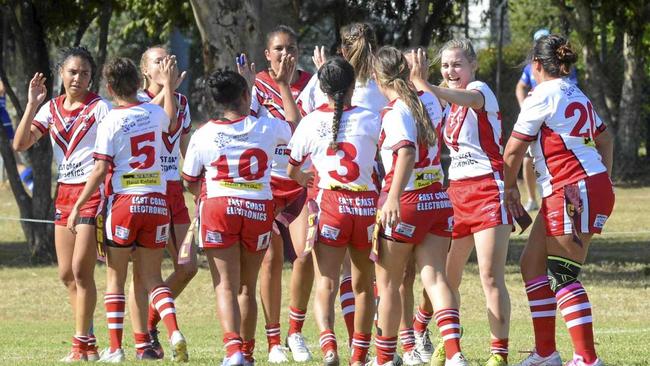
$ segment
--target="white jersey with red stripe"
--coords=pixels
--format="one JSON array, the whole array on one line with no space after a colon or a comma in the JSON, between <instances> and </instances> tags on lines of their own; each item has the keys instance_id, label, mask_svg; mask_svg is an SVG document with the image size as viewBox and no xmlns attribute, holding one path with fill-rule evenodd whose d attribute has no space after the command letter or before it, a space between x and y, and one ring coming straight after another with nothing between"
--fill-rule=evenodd
<instances>
[{"instance_id":1,"label":"white jersey with red stripe","mask_svg":"<svg viewBox=\"0 0 650 366\"><path fill-rule=\"evenodd\" d=\"M272 118L262 117L258 118L250 115L233 121L211 120L192 135L185 158L182 173L184 179L191 182L199 181L204 173L207 190L207 197L232 197L261 200L272 198L270 187L270 163L277 145L289 143L292 132L292 125L286 121Z\"/></svg>"},{"instance_id":2,"label":"white jersey with red stripe","mask_svg":"<svg viewBox=\"0 0 650 366\"><path fill-rule=\"evenodd\" d=\"M379 115L361 107L349 107L343 111L336 140L338 147L336 151L329 146L332 141L332 128L334 111L325 104L305 117L298 126L289 144L289 148L291 152L290 163L298 166L309 156L318 174L318 187L322 189L335 190L342 189L352 191L376 191L374 169L380 125L378 121Z\"/></svg>"},{"instance_id":3,"label":"white jersey with red stripe","mask_svg":"<svg viewBox=\"0 0 650 366\"><path fill-rule=\"evenodd\" d=\"M262 117L273 118L281 120L286 120L280 91L278 85L272 79L267 69L258 73L252 90L251 111L251 115L258 117ZM276 178L289 179L287 172L287 168L289 161L289 151L285 144L279 144L275 150L271 170L271 175ZM289 86L293 96L296 100L311 78L311 73L300 70L298 80ZM302 107L298 104L299 110ZM301 110L302 115L306 114Z\"/></svg>"},{"instance_id":4,"label":"white jersey with red stripe","mask_svg":"<svg viewBox=\"0 0 650 366\"><path fill-rule=\"evenodd\" d=\"M542 186L543 196L547 197L554 191L566 185L606 171L600 155L595 147L594 138L607 128L594 110L591 102L577 86L562 78L558 78L538 84L531 96L525 99L519 116L512 132L512 136L525 141L533 142L531 149L538 178L538 183Z\"/></svg>"},{"instance_id":5,"label":"white jersey with red stripe","mask_svg":"<svg viewBox=\"0 0 650 366\"><path fill-rule=\"evenodd\" d=\"M105 160L112 163L112 173L109 190L110 193L139 195L150 193L166 193L166 181L163 176L160 155L163 148L162 134L169 129L169 119L163 108L153 104L140 102L136 104L112 109L99 127L94 157L99 160Z\"/></svg>"},{"instance_id":6,"label":"white jersey with red stripe","mask_svg":"<svg viewBox=\"0 0 650 366\"><path fill-rule=\"evenodd\" d=\"M176 123L172 124L169 132L163 133L163 143L164 147L161 152L161 163L164 179L174 181L180 180L180 171L179 167L180 161L180 144L181 136L190 132L191 128L190 108L187 97L180 93L175 92L174 95L176 99L177 110L176 117ZM138 100L149 103L155 96L146 90L138 91Z\"/></svg>"},{"instance_id":7,"label":"white jersey with red stripe","mask_svg":"<svg viewBox=\"0 0 650 366\"><path fill-rule=\"evenodd\" d=\"M456 180L481 176L503 171L503 148L501 115L496 97L487 84L480 81L473 81L467 85L466 90L478 90L484 96L484 105L482 109L478 110L453 104L448 105L445 111L446 120L443 130L444 140L450 151L451 163L449 169L449 179Z\"/></svg>"},{"instance_id":8,"label":"white jersey with red stripe","mask_svg":"<svg viewBox=\"0 0 650 366\"><path fill-rule=\"evenodd\" d=\"M419 96L426 108L432 123L437 133L438 138L435 144L428 147L417 142L417 125L412 113L402 100L397 99L389 103L382 113L380 142L379 142L381 159L386 173L382 187L382 191L388 192L392 183L397 155L397 150L405 146L415 147L416 159L412 172L404 191L411 191L423 188L436 183L442 183L444 179L444 173L441 166L440 158L441 142L439 138L442 124L442 114L439 100L433 95L423 91Z\"/></svg>"},{"instance_id":9,"label":"white jersey with red stripe","mask_svg":"<svg viewBox=\"0 0 650 366\"><path fill-rule=\"evenodd\" d=\"M49 101L39 109L32 123L42 134L50 133L54 156L57 166L58 175L57 182L69 184L85 183L94 165L93 155L98 126L102 123L111 108L109 103L94 93L89 92L82 106L72 111L65 110L63 106L66 96L62 95Z\"/></svg>"},{"instance_id":10,"label":"white jersey with red stripe","mask_svg":"<svg viewBox=\"0 0 650 366\"><path fill-rule=\"evenodd\" d=\"M380 92L374 79L370 79L365 83L356 81L352 99L352 105L367 109L375 113L379 114L384 107L389 103L386 97ZM310 80L298 97L297 101L302 110L306 113L309 113L321 106L328 103L327 95L322 90L316 73Z\"/></svg>"}]
</instances>

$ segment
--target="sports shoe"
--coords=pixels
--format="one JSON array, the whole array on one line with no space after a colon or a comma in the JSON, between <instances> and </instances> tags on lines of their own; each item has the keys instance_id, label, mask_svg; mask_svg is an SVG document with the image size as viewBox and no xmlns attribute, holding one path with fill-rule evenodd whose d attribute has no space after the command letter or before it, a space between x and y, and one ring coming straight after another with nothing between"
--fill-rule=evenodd
<instances>
[{"instance_id":1,"label":"sports shoe","mask_svg":"<svg viewBox=\"0 0 650 366\"><path fill-rule=\"evenodd\" d=\"M125 356L124 352L122 348L119 348L112 352L111 353L110 348L105 348L100 354L100 358L98 362L109 363L117 363L124 362L125 360Z\"/></svg>"},{"instance_id":2,"label":"sports shoe","mask_svg":"<svg viewBox=\"0 0 650 366\"><path fill-rule=\"evenodd\" d=\"M440 340L438 344L436 346L430 358L430 365L433 366L445 366L447 360L446 359L446 354L444 346L444 341Z\"/></svg>"},{"instance_id":3,"label":"sports shoe","mask_svg":"<svg viewBox=\"0 0 650 366\"><path fill-rule=\"evenodd\" d=\"M186 341L184 337L179 330L175 330L172 334L170 341L172 348L172 360L176 362L188 362L189 358Z\"/></svg>"},{"instance_id":4,"label":"sports shoe","mask_svg":"<svg viewBox=\"0 0 650 366\"><path fill-rule=\"evenodd\" d=\"M528 211L532 211L540 209L536 201L530 200L529 200L524 207L525 210Z\"/></svg>"},{"instance_id":5,"label":"sports shoe","mask_svg":"<svg viewBox=\"0 0 650 366\"><path fill-rule=\"evenodd\" d=\"M514 366L562 366L562 361L558 352L556 350L550 355L546 357L543 357L537 354L536 350L533 350L528 357L519 363Z\"/></svg>"},{"instance_id":6,"label":"sports shoe","mask_svg":"<svg viewBox=\"0 0 650 366\"><path fill-rule=\"evenodd\" d=\"M160 360L164 358L164 351L158 337L159 331L155 328L150 330L149 329L149 333L151 341L151 345L154 351L158 354Z\"/></svg>"},{"instance_id":7,"label":"sports shoe","mask_svg":"<svg viewBox=\"0 0 650 366\"><path fill-rule=\"evenodd\" d=\"M339 358L338 354L334 351L333 350L328 350L323 358L323 366L339 366Z\"/></svg>"},{"instance_id":8,"label":"sports shoe","mask_svg":"<svg viewBox=\"0 0 650 366\"><path fill-rule=\"evenodd\" d=\"M390 364L393 366L401 366L403 365L403 361L401 357L395 351L393 358L393 359Z\"/></svg>"},{"instance_id":9,"label":"sports shoe","mask_svg":"<svg viewBox=\"0 0 650 366\"><path fill-rule=\"evenodd\" d=\"M366 362L366 366L397 366L399 365L395 365L394 361L390 361L384 364L380 365L377 362L376 356L375 358L372 358L367 364Z\"/></svg>"},{"instance_id":10,"label":"sports shoe","mask_svg":"<svg viewBox=\"0 0 650 366\"><path fill-rule=\"evenodd\" d=\"M508 364L504 357L498 354L491 354L486 363L485 366L507 366Z\"/></svg>"},{"instance_id":11,"label":"sports shoe","mask_svg":"<svg viewBox=\"0 0 650 366\"><path fill-rule=\"evenodd\" d=\"M462 353L458 352L450 359L445 361L444 365L447 366L469 366L468 362L462 354Z\"/></svg>"},{"instance_id":12,"label":"sports shoe","mask_svg":"<svg viewBox=\"0 0 650 366\"><path fill-rule=\"evenodd\" d=\"M564 366L604 366L604 364L600 359L596 359L596 361L590 364L589 364L585 362L584 361L582 357L574 353L574 355L573 359L567 362Z\"/></svg>"},{"instance_id":13,"label":"sports shoe","mask_svg":"<svg viewBox=\"0 0 650 366\"><path fill-rule=\"evenodd\" d=\"M244 366L245 364L245 360L242 352L237 352L235 353L229 357L225 357L222 362L221 366Z\"/></svg>"},{"instance_id":14,"label":"sports shoe","mask_svg":"<svg viewBox=\"0 0 650 366\"><path fill-rule=\"evenodd\" d=\"M136 351L136 359L139 360L160 360L161 358L155 350L151 347L146 347L148 348L145 348L141 351Z\"/></svg>"},{"instance_id":15,"label":"sports shoe","mask_svg":"<svg viewBox=\"0 0 650 366\"><path fill-rule=\"evenodd\" d=\"M289 362L289 360L285 350L281 345L274 345L269 352L268 357L268 362L271 363L284 363Z\"/></svg>"},{"instance_id":16,"label":"sports shoe","mask_svg":"<svg viewBox=\"0 0 650 366\"><path fill-rule=\"evenodd\" d=\"M255 366L255 360L253 359L249 360L245 358L244 357L244 361L243 366Z\"/></svg>"},{"instance_id":17,"label":"sports shoe","mask_svg":"<svg viewBox=\"0 0 650 366\"><path fill-rule=\"evenodd\" d=\"M430 362L432 355L434 349L430 339L430 333L427 328L424 333L414 332L415 338L415 348L419 355L422 362L426 363Z\"/></svg>"},{"instance_id":18,"label":"sports shoe","mask_svg":"<svg viewBox=\"0 0 650 366\"><path fill-rule=\"evenodd\" d=\"M77 349L73 348L68 355L67 355L61 359L60 358L60 362L66 362L66 363L82 361L88 361L87 354Z\"/></svg>"},{"instance_id":19,"label":"sports shoe","mask_svg":"<svg viewBox=\"0 0 650 366\"><path fill-rule=\"evenodd\" d=\"M423 364L424 362L420 356L420 355L417 350L415 348L410 351L406 352L404 352L402 356L403 364L408 366L417 365Z\"/></svg>"},{"instance_id":20,"label":"sports shoe","mask_svg":"<svg viewBox=\"0 0 650 366\"><path fill-rule=\"evenodd\" d=\"M307 348L305 340L301 333L293 333L287 337L286 344L292 354L293 360L296 362L306 362L312 360L312 356L308 348Z\"/></svg>"}]
</instances>

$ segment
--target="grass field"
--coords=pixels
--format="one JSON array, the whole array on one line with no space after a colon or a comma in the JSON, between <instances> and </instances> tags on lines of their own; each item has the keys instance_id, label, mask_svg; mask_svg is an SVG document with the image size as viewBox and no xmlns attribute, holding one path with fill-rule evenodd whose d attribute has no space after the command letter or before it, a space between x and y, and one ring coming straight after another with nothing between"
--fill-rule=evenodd
<instances>
[{"instance_id":1,"label":"grass field","mask_svg":"<svg viewBox=\"0 0 650 366\"><path fill-rule=\"evenodd\" d=\"M607 365L650 365L650 210L650 188L622 188L618 187L615 212L607 224L605 234L595 239L582 278L593 305L597 350ZM0 220L0 344L0 365L50 365L66 354L73 329L70 307L63 286L59 283L55 266L31 267L26 264L26 254L22 233L17 223ZM220 331L216 315L215 300L208 269L204 266L177 302L178 316L181 328L188 339L191 363L199 365L220 364L223 354ZM461 291L463 300L460 317L465 330L462 342L465 355L476 365L483 365L489 351L489 333L476 263L472 261L467 267ZM512 302L511 332L510 337L511 363L517 362L525 356L517 351L531 349L533 343L532 330L525 293L518 271L517 261L524 242L524 237L512 236L507 273L507 282ZM321 356L318 347L318 332L310 315L312 309L310 304L304 331L315 357L314 364L321 362ZM17 211L8 188L0 189L0 216L17 217ZM266 343L262 318L258 324L256 357L258 365L266 365ZM101 346L108 344L102 300L95 314L96 332ZM571 348L566 329L562 321L558 318L557 327L559 349L564 358L570 358ZM346 331L341 317L337 316L336 334L338 335L343 364L347 362L348 353L345 347ZM128 318L124 333L127 360L134 361L133 343ZM96 271L100 300L105 283L103 266L98 266ZM287 329L287 297L283 301L283 337ZM289 266L284 271L284 283L288 283ZM172 267L168 259L163 267L166 272Z\"/></svg>"}]
</instances>

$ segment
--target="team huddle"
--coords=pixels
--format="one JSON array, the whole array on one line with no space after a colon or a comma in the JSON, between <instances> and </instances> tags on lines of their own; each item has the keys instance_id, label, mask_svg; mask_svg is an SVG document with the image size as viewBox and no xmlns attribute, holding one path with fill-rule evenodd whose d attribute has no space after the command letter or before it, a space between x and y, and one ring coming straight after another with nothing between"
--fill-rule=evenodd
<instances>
[{"instance_id":1,"label":"team huddle","mask_svg":"<svg viewBox=\"0 0 650 366\"><path fill-rule=\"evenodd\" d=\"M362 22L341 28L340 56L328 56L317 46L312 59L318 71L313 75L297 68L298 38L290 27L279 26L267 34L265 55L270 67L258 74L244 54L236 58L236 71L227 68L214 71L206 81L206 90L222 112L192 132L188 98L175 91L185 77L165 47L153 46L143 53L139 68L128 58L113 58L101 70L113 105L88 90L96 64L83 46L64 50L58 68L66 92L41 106L47 93L43 74L36 74L30 82L27 105L14 140L14 149L24 151L49 132L59 173L56 202L55 239L60 276L68 290L75 320L72 350L62 361L123 362L126 356L122 346L128 264L134 264L128 299L137 360L164 359L158 328L163 322L173 361L189 361L187 341L178 327L174 302L197 272L196 251L182 239L198 225L199 243L209 262L225 352L222 365L254 365L258 277L270 363L307 362L313 358L302 331L313 286L313 316L319 332L324 366L340 365L338 340L334 331L336 297L339 293L352 365L469 365L461 350L460 286L463 270L472 250L476 250L491 336L487 366L507 366L510 304L504 276L508 243L514 220L526 226L527 215L520 201L516 178L527 150L532 155L544 198L520 261L531 312L535 341L534 350L519 366L563 365L555 344L555 317L559 307L573 341L574 354L566 366L604 365L595 352L590 300L578 278L592 235L601 231L613 209L614 197L611 182L612 138L583 92L565 79L577 58L564 36L548 35L536 40L531 53L531 72L538 84L527 96L505 149L498 100L487 84L475 79L476 53L468 40L450 40L439 50L442 86L429 84L429 63L422 49L402 51L390 46L378 47L373 28ZM107 286L104 297L110 346L99 353L92 322L97 296L93 277L97 251L106 258ZM289 285L289 319L284 348L281 328L282 264L286 244L296 252ZM174 261L174 272L163 280L161 266L165 247ZM447 188L440 158L444 143L451 153ZM183 197L184 186L196 198L196 214L190 216ZM441 335L437 347L431 343L428 327L434 319ZM414 296L415 273L419 273L424 291ZM368 355L374 341L374 358Z\"/></svg>"}]
</instances>

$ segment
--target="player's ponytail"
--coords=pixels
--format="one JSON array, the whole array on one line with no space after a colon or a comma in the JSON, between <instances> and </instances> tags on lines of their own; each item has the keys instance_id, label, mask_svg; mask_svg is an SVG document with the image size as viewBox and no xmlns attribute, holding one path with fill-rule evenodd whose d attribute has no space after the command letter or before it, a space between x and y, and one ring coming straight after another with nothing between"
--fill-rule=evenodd
<instances>
[{"instance_id":1,"label":"player's ponytail","mask_svg":"<svg viewBox=\"0 0 650 366\"><path fill-rule=\"evenodd\" d=\"M436 142L437 138L436 133L425 106L417 94L409 85L409 69L407 61L403 54L396 48L389 46L384 46L378 52L375 58L374 67L377 83L383 87L394 90L410 110L416 122L418 137L417 135L418 142L427 146L433 146Z\"/></svg>"},{"instance_id":2,"label":"player's ponytail","mask_svg":"<svg viewBox=\"0 0 650 366\"><path fill-rule=\"evenodd\" d=\"M373 53L377 48L377 42L376 35L371 25L367 23L352 23L341 28L340 32L341 42L341 48L348 62L353 66L357 79L360 83L364 84L371 78Z\"/></svg>"},{"instance_id":3,"label":"player's ponytail","mask_svg":"<svg viewBox=\"0 0 650 366\"><path fill-rule=\"evenodd\" d=\"M332 126L332 141L329 146L335 150L338 148L336 141L343 112L345 97L349 90L354 86L355 80L355 74L352 65L344 59L340 57L334 57L325 62L318 71L318 77L322 91L334 100L335 109Z\"/></svg>"},{"instance_id":4,"label":"player's ponytail","mask_svg":"<svg viewBox=\"0 0 650 366\"><path fill-rule=\"evenodd\" d=\"M218 69L210 75L206 81L207 87L215 102L228 110L239 110L242 97L248 90L248 85L246 79L238 73L234 71L226 69Z\"/></svg>"},{"instance_id":5,"label":"player's ponytail","mask_svg":"<svg viewBox=\"0 0 650 366\"><path fill-rule=\"evenodd\" d=\"M550 35L539 38L534 45L531 56L532 60L540 62L545 72L552 77L564 77L570 74L571 67L577 60L577 55L571 47L567 39L559 35Z\"/></svg>"}]
</instances>

